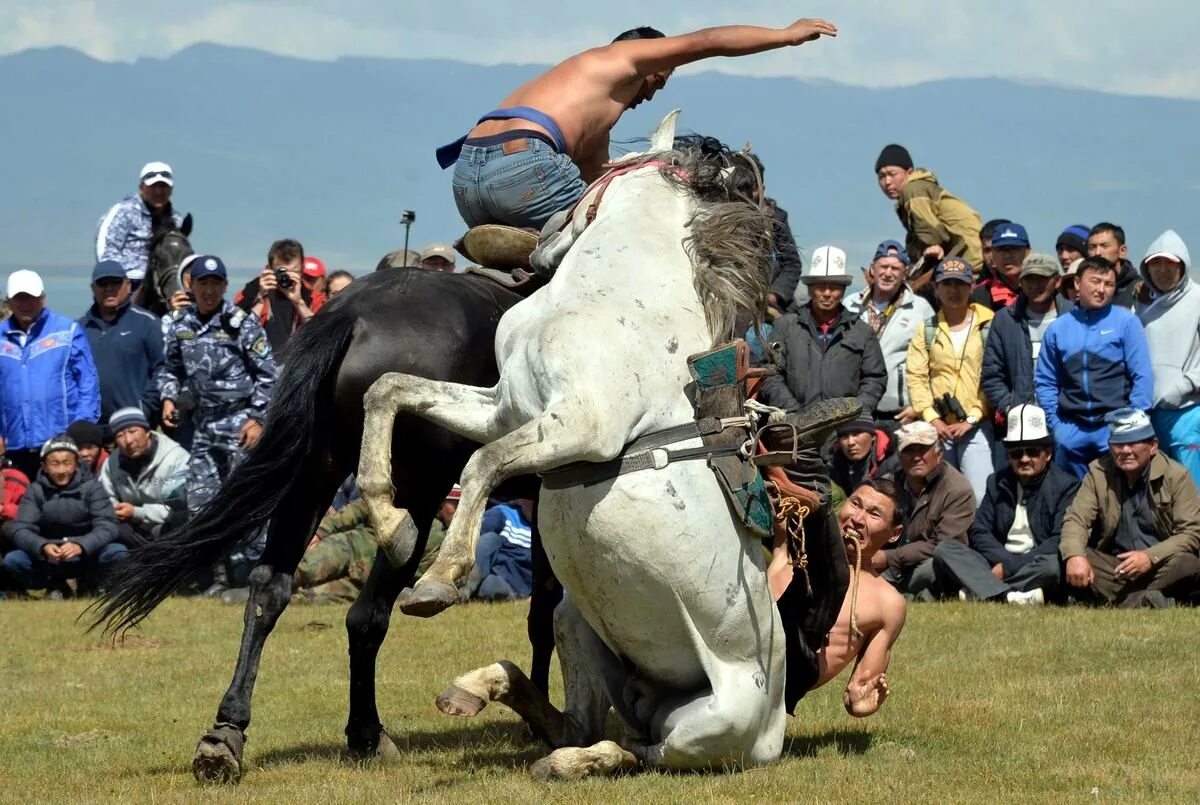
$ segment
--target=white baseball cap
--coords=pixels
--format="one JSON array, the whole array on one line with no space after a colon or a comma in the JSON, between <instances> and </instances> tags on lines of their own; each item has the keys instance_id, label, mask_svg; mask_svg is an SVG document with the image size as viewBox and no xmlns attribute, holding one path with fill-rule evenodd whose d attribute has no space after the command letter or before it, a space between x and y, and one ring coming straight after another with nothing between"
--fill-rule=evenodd
<instances>
[{"instance_id":1,"label":"white baseball cap","mask_svg":"<svg viewBox=\"0 0 1200 805\"><path fill-rule=\"evenodd\" d=\"M38 274L31 270L18 270L11 273L8 278L6 296L11 299L20 294L27 294L34 297L40 297L44 295L44 283Z\"/></svg>"},{"instance_id":2,"label":"white baseball cap","mask_svg":"<svg viewBox=\"0 0 1200 805\"><path fill-rule=\"evenodd\" d=\"M171 168L167 163L155 161L146 164L141 168L139 183L149 185L160 183L165 183L169 186L173 187L173 173Z\"/></svg>"}]
</instances>

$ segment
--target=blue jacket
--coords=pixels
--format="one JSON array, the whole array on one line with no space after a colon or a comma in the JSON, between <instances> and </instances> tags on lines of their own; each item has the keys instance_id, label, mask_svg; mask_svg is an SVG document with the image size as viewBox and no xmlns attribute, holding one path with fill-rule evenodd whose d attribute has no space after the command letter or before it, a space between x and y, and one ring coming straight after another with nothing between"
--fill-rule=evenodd
<instances>
[{"instance_id":1,"label":"blue jacket","mask_svg":"<svg viewBox=\"0 0 1200 805\"><path fill-rule=\"evenodd\" d=\"M518 596L526 597L532 594L532 582L531 525L525 520L522 512L516 505L498 504L487 509L479 533L497 533L501 539L500 546L491 563L490 572L504 579Z\"/></svg>"},{"instance_id":2,"label":"blue jacket","mask_svg":"<svg viewBox=\"0 0 1200 805\"><path fill-rule=\"evenodd\" d=\"M155 376L163 361L163 340L161 320L147 311L127 303L119 309L113 322L105 322L94 304L79 321L85 331L99 376L101 407L101 421L106 423L113 412L124 407L139 407L151 418L160 406Z\"/></svg>"},{"instance_id":3,"label":"blue jacket","mask_svg":"<svg viewBox=\"0 0 1200 805\"><path fill-rule=\"evenodd\" d=\"M16 327L12 317L0 323L0 434L6 441L8 450L39 450L46 440L64 431L70 423L79 420L98 421L100 410L99 381L88 342L81 325L67 317L44 309L31 326L27 336Z\"/></svg>"},{"instance_id":4,"label":"blue jacket","mask_svg":"<svg viewBox=\"0 0 1200 805\"><path fill-rule=\"evenodd\" d=\"M97 261L114 260L122 264L129 280L141 280L145 276L150 253L150 243L154 230L154 220L151 212L139 194L134 194L113 205L99 221L95 248ZM180 213L168 207L171 220L176 227L182 226L183 217Z\"/></svg>"},{"instance_id":5,"label":"blue jacket","mask_svg":"<svg viewBox=\"0 0 1200 805\"><path fill-rule=\"evenodd\" d=\"M1080 484L1071 474L1051 462L1039 482L1024 489L1024 505L1036 547L1024 554L1012 554L1005 547L1016 513L1018 480L1011 468L1005 467L988 478L985 495L977 511L970 535L970 546L985 558L990 566L1002 564L1007 578L1034 558L1046 554L1058 556L1063 519Z\"/></svg>"},{"instance_id":6,"label":"blue jacket","mask_svg":"<svg viewBox=\"0 0 1200 805\"><path fill-rule=\"evenodd\" d=\"M1038 404L1045 410L1049 426L1055 429L1063 419L1094 426L1103 425L1106 413L1127 406L1149 411L1153 399L1154 379L1147 341L1141 324L1130 310L1110 305L1098 310L1076 308L1050 325L1044 336L1035 373L1035 385Z\"/></svg>"},{"instance_id":7,"label":"blue jacket","mask_svg":"<svg viewBox=\"0 0 1200 805\"><path fill-rule=\"evenodd\" d=\"M1004 414L1017 405L1037 402L1034 386L1034 363L1030 331L1028 321L1026 297L1022 294L1012 306L1002 309L996 313L985 347L981 380L981 387L997 412ZM1072 303L1058 296L1056 300L1057 318L1066 315L1073 307Z\"/></svg>"}]
</instances>

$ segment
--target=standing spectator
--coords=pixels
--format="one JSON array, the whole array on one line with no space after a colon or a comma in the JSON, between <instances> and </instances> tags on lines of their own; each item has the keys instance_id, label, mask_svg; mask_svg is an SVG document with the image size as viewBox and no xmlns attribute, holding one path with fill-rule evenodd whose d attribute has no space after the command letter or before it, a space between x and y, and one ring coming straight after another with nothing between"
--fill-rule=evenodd
<instances>
[{"instance_id":1,"label":"standing spectator","mask_svg":"<svg viewBox=\"0 0 1200 805\"><path fill-rule=\"evenodd\" d=\"M1186 467L1196 481L1200 483L1200 401L1200 288L1188 275L1190 256L1184 241L1172 230L1167 230L1151 244L1139 266L1143 282L1141 298L1135 304L1135 312L1144 327L1154 374L1154 393L1151 419L1163 452Z\"/></svg>"},{"instance_id":2,"label":"standing spectator","mask_svg":"<svg viewBox=\"0 0 1200 805\"><path fill-rule=\"evenodd\" d=\"M85 586L95 591L102 591L106 573L112 564L124 558L126 547L116 542L117 527L112 506L100 483L80 470L76 446L64 433L48 440L41 450L40 472L20 503L14 527L15 549L5 554L3 564L11 584L21 590L52 588L61 598L62 582L79 577Z\"/></svg>"},{"instance_id":3,"label":"standing spectator","mask_svg":"<svg viewBox=\"0 0 1200 805\"><path fill-rule=\"evenodd\" d=\"M1005 440L1008 463L988 480L987 492L976 514L968 546L954 541L941 542L934 553L934 567L940 587L947 590L961 589L961 598L1041 605L1060 583L1059 546L1063 517L1077 490L1078 480L1053 463L1053 439L1046 426L1044 412L1032 405L1019 405L1010 412Z\"/></svg>"},{"instance_id":4,"label":"standing spectator","mask_svg":"<svg viewBox=\"0 0 1200 805\"><path fill-rule=\"evenodd\" d=\"M1073 305L1057 295L1059 268L1057 261L1048 255L1034 253L1026 257L1022 265L1020 277L1021 292L1013 305L997 312L985 347L981 385L984 392L995 407L999 419L1003 417L1016 405L1037 402L1034 384L1034 371L1045 332L1056 319L1070 311Z\"/></svg>"},{"instance_id":5,"label":"standing spectator","mask_svg":"<svg viewBox=\"0 0 1200 805\"><path fill-rule=\"evenodd\" d=\"M98 424L84 420L79 420L70 424L65 431L67 435L77 446L81 469L85 469L91 477L99 477L99 473L109 458L109 454L104 446L105 442L103 428Z\"/></svg>"},{"instance_id":6,"label":"standing spectator","mask_svg":"<svg viewBox=\"0 0 1200 805\"><path fill-rule=\"evenodd\" d=\"M888 240L878 246L873 260L866 274L867 288L845 300L845 307L869 326L879 340L887 373L887 385L875 413L875 420L889 433L917 417L908 401L906 374L907 353L913 336L934 314L933 309L924 298L915 294L905 281L910 263L907 253L898 241Z\"/></svg>"},{"instance_id":7,"label":"standing spectator","mask_svg":"<svg viewBox=\"0 0 1200 805\"><path fill-rule=\"evenodd\" d=\"M339 294L354 281L354 277L349 271L339 270L331 273L327 279L326 286L329 298L331 299Z\"/></svg>"},{"instance_id":8,"label":"standing spectator","mask_svg":"<svg viewBox=\"0 0 1200 805\"><path fill-rule=\"evenodd\" d=\"M876 554L871 559L872 568L904 594L929 596L935 580L932 558L938 545L946 541L966 542L975 516L975 503L970 484L955 468L944 461L940 436L931 424L919 421L905 425L897 433L901 468L893 478L900 490L904 513L904 530L898 545Z\"/></svg>"},{"instance_id":9,"label":"standing spectator","mask_svg":"<svg viewBox=\"0 0 1200 805\"><path fill-rule=\"evenodd\" d=\"M254 313L265 330L271 349L275 352L281 352L294 331L315 314L312 305L316 304L311 290L302 280L305 257L302 245L297 240L284 239L273 242L268 252L267 263L259 277L249 282L234 301L246 311Z\"/></svg>"},{"instance_id":10,"label":"standing spectator","mask_svg":"<svg viewBox=\"0 0 1200 805\"><path fill-rule=\"evenodd\" d=\"M987 306L994 311L1000 311L1014 302L1019 294L1021 268L1024 260L1031 252L1029 239L1025 228L1020 224L1011 222L1002 225L992 233L990 253L990 276L980 282L972 293L971 300Z\"/></svg>"},{"instance_id":11,"label":"standing spectator","mask_svg":"<svg viewBox=\"0 0 1200 805\"><path fill-rule=\"evenodd\" d=\"M140 407L150 417L157 417L158 401L155 377L162 360L163 351L161 321L153 314L130 303L131 284L120 264L114 261L104 261L97 264L92 273L92 288L94 303L79 321L87 337L99 377L100 395L100 417L106 422L116 409L133 406Z\"/></svg>"},{"instance_id":12,"label":"standing spectator","mask_svg":"<svg viewBox=\"0 0 1200 805\"><path fill-rule=\"evenodd\" d=\"M121 542L130 547L146 544L158 536L170 520L181 518L186 507L186 496L180 494L190 458L186 451L166 435L151 432L149 422L140 408L130 407L116 411L108 422L117 444L117 453L106 462L99 478L114 508Z\"/></svg>"},{"instance_id":13,"label":"standing spectator","mask_svg":"<svg viewBox=\"0 0 1200 805\"><path fill-rule=\"evenodd\" d=\"M455 271L456 253L453 248L445 244L433 243L421 251L419 257L418 267L428 270L443 271L451 274Z\"/></svg>"},{"instance_id":14,"label":"standing spectator","mask_svg":"<svg viewBox=\"0 0 1200 805\"><path fill-rule=\"evenodd\" d=\"M1078 299L1077 283L1077 276L1079 269L1083 263L1085 258L1073 260L1066 269L1060 285L1060 290L1062 297L1073 303Z\"/></svg>"},{"instance_id":15,"label":"standing spectator","mask_svg":"<svg viewBox=\"0 0 1200 805\"><path fill-rule=\"evenodd\" d=\"M757 155L752 153L734 155L734 177L735 191L754 203L765 205L772 215L773 248L768 309L770 318L776 318L786 310L804 306L809 300L806 288L800 282L803 265L789 222L788 213L773 198L765 196L765 167Z\"/></svg>"},{"instance_id":16,"label":"standing spectator","mask_svg":"<svg viewBox=\"0 0 1200 805\"><path fill-rule=\"evenodd\" d=\"M301 276L301 280L304 287L309 293L312 300L311 309L314 314L318 312L326 299L326 268L324 262L319 258L312 256L305 256Z\"/></svg>"},{"instance_id":17,"label":"standing spectator","mask_svg":"<svg viewBox=\"0 0 1200 805\"><path fill-rule=\"evenodd\" d=\"M1093 226L1089 232L1087 241L1088 257L1099 256L1113 263L1117 270L1116 289L1113 303L1120 307L1132 309L1139 277L1138 272L1127 258L1126 234L1123 228L1111 223L1103 222Z\"/></svg>"},{"instance_id":18,"label":"standing spectator","mask_svg":"<svg viewBox=\"0 0 1200 805\"><path fill-rule=\"evenodd\" d=\"M907 251L912 259L936 263L945 258L958 257L966 261L975 273L981 272L983 262L980 240L981 220L975 210L940 186L936 176L929 170L914 167L908 151L900 145L890 144L883 149L875 164L875 171L881 191L896 203L896 212L907 233Z\"/></svg>"},{"instance_id":19,"label":"standing spectator","mask_svg":"<svg viewBox=\"0 0 1200 805\"><path fill-rule=\"evenodd\" d=\"M970 265L960 258L948 258L940 263L935 274L936 292L942 306L940 312L915 334L910 344L907 361L907 381L913 408L925 422L930 422L942 440L947 460L967 477L978 501L983 497L987 479L993 471L991 408L980 387L984 347L994 314L987 306L970 302L972 272Z\"/></svg>"},{"instance_id":20,"label":"standing spectator","mask_svg":"<svg viewBox=\"0 0 1200 805\"><path fill-rule=\"evenodd\" d=\"M1123 607L1170 606L1169 596L1195 598L1200 592L1200 495L1186 468L1158 452L1158 443L1148 417L1141 411L1127 407L1109 413L1111 454L1092 462L1063 523L1060 552L1065 563L1065 579L1078 596Z\"/></svg>"},{"instance_id":21,"label":"standing spectator","mask_svg":"<svg viewBox=\"0 0 1200 805\"><path fill-rule=\"evenodd\" d=\"M99 417L100 399L97 373L83 328L76 321L47 309L43 283L39 275L30 270L17 270L7 280L7 294L14 313L0 324L0 441L14 466L31 478L36 475L40 466L40 446L53 436L64 431L69 423L82 419L95 422Z\"/></svg>"},{"instance_id":22,"label":"standing spectator","mask_svg":"<svg viewBox=\"0 0 1200 805\"><path fill-rule=\"evenodd\" d=\"M471 596L490 601L499 601L530 597L532 589L532 502L526 499L497 505L489 508L484 516L478 545L476 551L476 561L464 593L469 591Z\"/></svg>"},{"instance_id":23,"label":"standing spectator","mask_svg":"<svg viewBox=\"0 0 1200 805\"><path fill-rule=\"evenodd\" d=\"M762 386L761 400L794 414L809 403L840 397L858 397L865 411L873 412L886 386L886 369L878 340L871 328L842 305L845 289L851 283L844 252L836 247L822 246L815 251L809 272L801 278L812 296L809 304L776 320L771 338L780 345L779 358L780 373L767 379Z\"/></svg>"},{"instance_id":24,"label":"standing spectator","mask_svg":"<svg viewBox=\"0 0 1200 805\"><path fill-rule=\"evenodd\" d=\"M144 280L150 254L150 243L156 230L163 226L181 227L184 217L174 210L171 203L173 188L173 170L164 162L149 162L141 168L138 193L127 197L111 207L99 222L95 249L97 262L116 261L124 268L125 274L135 287Z\"/></svg>"},{"instance_id":25,"label":"standing spectator","mask_svg":"<svg viewBox=\"0 0 1200 805\"><path fill-rule=\"evenodd\" d=\"M1078 295L1077 307L1054 321L1044 334L1035 372L1035 393L1056 438L1056 462L1082 480L1090 463L1107 451L1108 435L1104 416L1127 406L1148 411L1153 401L1154 380L1146 337L1139 320L1130 312L1113 304L1118 268L1103 256L1085 258L1077 274Z\"/></svg>"},{"instance_id":26,"label":"standing spectator","mask_svg":"<svg viewBox=\"0 0 1200 805\"><path fill-rule=\"evenodd\" d=\"M262 422L274 382L275 364L269 343L256 318L223 299L228 285L225 266L218 257L204 255L192 262L192 288L196 301L193 306L172 312L172 323L167 334L164 365L159 374L159 388L163 406L163 427L168 430L175 426L177 403L186 388L195 402L193 421L195 430L187 479L187 503L189 514L194 514L212 499L228 473L261 436ZM218 595L226 591L230 578L239 574L243 567L229 568L223 560L214 569L214 581L205 594ZM255 559L258 547L243 557L248 561Z\"/></svg>"},{"instance_id":27,"label":"standing spectator","mask_svg":"<svg viewBox=\"0 0 1200 805\"><path fill-rule=\"evenodd\" d=\"M1090 233L1088 226L1076 224L1068 227L1061 232L1056 241L1056 254L1064 273L1074 261L1088 256L1088 240Z\"/></svg>"},{"instance_id":28,"label":"standing spectator","mask_svg":"<svg viewBox=\"0 0 1200 805\"><path fill-rule=\"evenodd\" d=\"M991 260L992 252L992 239L995 232L1000 226L1012 223L1009 219L992 219L983 224L980 230L981 251L983 267L979 280L983 281L993 276L993 272Z\"/></svg>"}]
</instances>

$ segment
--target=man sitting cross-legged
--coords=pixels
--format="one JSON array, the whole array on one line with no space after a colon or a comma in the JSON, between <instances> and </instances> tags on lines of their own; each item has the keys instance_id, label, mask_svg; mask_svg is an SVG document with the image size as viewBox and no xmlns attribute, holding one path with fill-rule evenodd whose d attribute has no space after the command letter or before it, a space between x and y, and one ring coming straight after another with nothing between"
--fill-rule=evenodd
<instances>
[{"instance_id":1,"label":"man sitting cross-legged","mask_svg":"<svg viewBox=\"0 0 1200 805\"><path fill-rule=\"evenodd\" d=\"M1093 461L1063 522L1060 551L1065 563L1065 578L1078 597L1125 607L1163 607L1171 605L1170 597L1194 598L1200 594L1200 495L1187 469L1158 451L1158 441L1148 416L1141 410L1126 407L1108 414L1110 454Z\"/></svg>"},{"instance_id":2,"label":"man sitting cross-legged","mask_svg":"<svg viewBox=\"0 0 1200 805\"><path fill-rule=\"evenodd\" d=\"M951 593L957 588L961 598L1004 601L1020 604L1040 604L1060 583L1059 544L1063 518L1079 486L1073 475L1052 463L1055 443L1047 428L1044 411L1032 405L1019 405L1008 411L1008 429L1004 440L1009 465L991 476L971 530L969 546L953 541L942 542L934 552L934 569L939 587Z\"/></svg>"},{"instance_id":3,"label":"man sitting cross-legged","mask_svg":"<svg viewBox=\"0 0 1200 805\"><path fill-rule=\"evenodd\" d=\"M903 627L906 615L906 603L903 597L872 568L871 557L886 545L896 541L902 532L902 506L896 484L883 478L862 482L848 497L838 519L851 564L855 564L855 552L860 553L861 569L857 583L857 597L853 580L825 646L818 653L820 672L817 688L835 678L853 661L854 667L843 694L846 711L856 717L870 716L881 707L889 692L886 674L890 661L891 650Z\"/></svg>"}]
</instances>

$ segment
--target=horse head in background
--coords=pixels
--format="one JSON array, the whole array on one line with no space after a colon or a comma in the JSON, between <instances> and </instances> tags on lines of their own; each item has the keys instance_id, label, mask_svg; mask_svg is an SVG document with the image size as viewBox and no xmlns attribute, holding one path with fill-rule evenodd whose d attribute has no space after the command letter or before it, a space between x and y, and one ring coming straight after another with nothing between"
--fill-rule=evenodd
<instances>
[{"instance_id":1,"label":"horse head in background","mask_svg":"<svg viewBox=\"0 0 1200 805\"><path fill-rule=\"evenodd\" d=\"M179 268L183 259L192 254L193 250L188 239L193 227L193 218L189 212L177 228L168 218L154 232L150 242L150 252L145 279L135 295L134 303L160 316L168 312L170 297L182 288Z\"/></svg>"}]
</instances>

